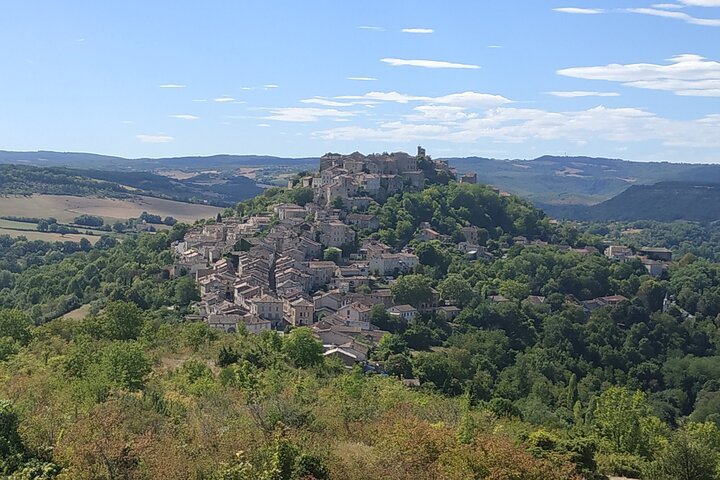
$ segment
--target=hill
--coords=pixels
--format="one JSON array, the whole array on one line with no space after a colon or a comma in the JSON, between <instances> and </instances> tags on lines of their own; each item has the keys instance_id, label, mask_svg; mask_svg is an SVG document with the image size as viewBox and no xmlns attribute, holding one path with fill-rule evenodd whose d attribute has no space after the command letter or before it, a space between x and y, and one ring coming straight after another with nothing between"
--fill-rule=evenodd
<instances>
[{"instance_id":1,"label":"hill","mask_svg":"<svg viewBox=\"0 0 720 480\"><path fill-rule=\"evenodd\" d=\"M271 166L281 166L290 165L304 168L308 164L317 165L318 158L290 158L256 155L230 155L192 156L157 158L138 158L134 159L114 156L77 152L58 152L48 151L26 152L0 151L0 163L20 164L36 166L65 166L79 168L121 170L148 171L159 169L201 170L206 169L226 170L242 167Z\"/></svg>"},{"instance_id":2,"label":"hill","mask_svg":"<svg viewBox=\"0 0 720 480\"><path fill-rule=\"evenodd\" d=\"M42 194L76 195L83 196L102 196L114 198L125 198L136 195L142 195L191 203L197 203L221 206L230 206L259 194L262 190L253 180L241 175L209 173L184 179L175 179L145 171L125 172L102 170L85 170L62 167L38 167L23 165L0 165L0 194L11 195Z\"/></svg>"},{"instance_id":3,"label":"hill","mask_svg":"<svg viewBox=\"0 0 720 480\"><path fill-rule=\"evenodd\" d=\"M660 182L654 185L634 185L611 199L593 206L570 205L566 206L546 206L545 211L560 218L594 221L623 220L627 221L644 220L667 221L681 220L703 222L712 222L720 219L720 183L680 182Z\"/></svg>"},{"instance_id":4,"label":"hill","mask_svg":"<svg viewBox=\"0 0 720 480\"><path fill-rule=\"evenodd\" d=\"M617 159L586 157L543 156L532 160L499 160L479 157L449 158L450 164L462 172L476 171L478 175L478 182L491 184L501 189L521 195L539 204L595 204L605 201L622 192L632 185L651 185L663 181L702 182L720 182L720 165L706 165L660 162L635 162Z\"/></svg>"},{"instance_id":5,"label":"hill","mask_svg":"<svg viewBox=\"0 0 720 480\"><path fill-rule=\"evenodd\" d=\"M487 183L506 191L520 195L540 205L592 205L608 200L634 185L651 185L666 181L689 182L720 182L720 165L659 162L638 162L616 159L578 156L574 157L545 155L531 160L515 159L496 159L480 157L458 157L445 159L461 173L476 172L480 183ZM266 170L253 178L262 183L284 184L284 176L303 170L317 170L318 158L312 157L294 158L252 155L221 155L134 159L85 153L40 151L36 152L22 152L0 151L0 163L47 167L68 167L95 171L94 178L108 178L97 171L148 172L165 175L169 171L176 171L208 174L244 174L246 169L261 169ZM124 177L113 176L112 181L125 183ZM232 187L235 191L245 189Z\"/></svg>"}]
</instances>

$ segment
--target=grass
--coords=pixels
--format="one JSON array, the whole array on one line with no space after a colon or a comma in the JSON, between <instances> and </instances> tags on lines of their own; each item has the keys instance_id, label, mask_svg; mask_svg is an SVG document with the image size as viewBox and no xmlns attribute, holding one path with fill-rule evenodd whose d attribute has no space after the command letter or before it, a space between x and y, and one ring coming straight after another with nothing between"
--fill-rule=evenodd
<instances>
[{"instance_id":1,"label":"grass","mask_svg":"<svg viewBox=\"0 0 720 480\"><path fill-rule=\"evenodd\" d=\"M85 318L89 313L91 308L89 304L85 304L80 307L65 314L62 318L74 320L81 320Z\"/></svg>"},{"instance_id":2,"label":"grass","mask_svg":"<svg viewBox=\"0 0 720 480\"><path fill-rule=\"evenodd\" d=\"M198 219L214 217L222 208L204 205L191 204L169 200L138 196L130 199L119 199L92 197L83 197L56 195L33 195L31 196L10 196L0 197L0 215L7 216L37 217L42 218L54 217L61 223L71 223L75 217L84 214L100 216L108 223L112 223L137 217L144 211L164 217L171 216L182 222L192 223Z\"/></svg>"},{"instance_id":3,"label":"grass","mask_svg":"<svg viewBox=\"0 0 720 480\"><path fill-rule=\"evenodd\" d=\"M0 219L0 228L16 230L23 230L36 231L37 224L33 223L12 221L10 220Z\"/></svg>"},{"instance_id":4,"label":"grass","mask_svg":"<svg viewBox=\"0 0 720 480\"><path fill-rule=\"evenodd\" d=\"M100 235L72 234L62 234L50 232L42 232L35 230L20 230L16 229L0 228L0 235L7 235L11 237L18 237L23 236L30 240L41 240L49 242L59 241L63 242L67 241L78 242L83 238L86 238L91 244L95 244L100 239ZM33 224L25 224L29 226Z\"/></svg>"}]
</instances>

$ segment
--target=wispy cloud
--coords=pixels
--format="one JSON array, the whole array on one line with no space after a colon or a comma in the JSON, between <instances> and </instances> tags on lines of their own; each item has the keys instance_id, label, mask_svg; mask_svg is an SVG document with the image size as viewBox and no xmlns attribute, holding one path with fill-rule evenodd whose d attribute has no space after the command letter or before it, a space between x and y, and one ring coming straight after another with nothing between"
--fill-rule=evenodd
<instances>
[{"instance_id":1,"label":"wispy cloud","mask_svg":"<svg viewBox=\"0 0 720 480\"><path fill-rule=\"evenodd\" d=\"M720 62L708 60L698 55L685 54L674 57L669 60L670 64L662 65L645 63L633 64L611 64L603 66L566 68L558 71L560 75L576 78L620 82L626 86L654 90L671 91L678 95L691 96L720 97Z\"/></svg>"},{"instance_id":2,"label":"wispy cloud","mask_svg":"<svg viewBox=\"0 0 720 480\"><path fill-rule=\"evenodd\" d=\"M192 102L202 103L203 102L207 102L207 99L193 99Z\"/></svg>"},{"instance_id":3,"label":"wispy cloud","mask_svg":"<svg viewBox=\"0 0 720 480\"><path fill-rule=\"evenodd\" d=\"M679 0L684 4L689 6L712 7L720 7L720 0Z\"/></svg>"},{"instance_id":4,"label":"wispy cloud","mask_svg":"<svg viewBox=\"0 0 720 480\"><path fill-rule=\"evenodd\" d=\"M504 48L500 45L488 45L487 49L488 48L497 49L502 48Z\"/></svg>"},{"instance_id":5,"label":"wispy cloud","mask_svg":"<svg viewBox=\"0 0 720 480\"><path fill-rule=\"evenodd\" d=\"M380 61L395 66L411 66L435 69L479 69L480 66L472 64L455 63L444 61L428 60L412 59L384 58Z\"/></svg>"},{"instance_id":6,"label":"wispy cloud","mask_svg":"<svg viewBox=\"0 0 720 480\"><path fill-rule=\"evenodd\" d=\"M499 95L469 91L451 94L435 97L403 94L395 91L389 92L369 92L363 95L358 96L348 95L335 97L336 99L345 100L365 100L391 102L403 104L411 102L419 102L431 104L437 104L470 107L481 107L496 106L511 103L511 100Z\"/></svg>"},{"instance_id":7,"label":"wispy cloud","mask_svg":"<svg viewBox=\"0 0 720 480\"><path fill-rule=\"evenodd\" d=\"M301 100L301 103L322 105L322 106L339 107L343 107L352 106L356 103L350 102L340 102L320 97L315 97L313 98L305 99Z\"/></svg>"},{"instance_id":8,"label":"wispy cloud","mask_svg":"<svg viewBox=\"0 0 720 480\"><path fill-rule=\"evenodd\" d=\"M380 31L384 31L384 28L383 28L376 26L361 25L356 27L358 29L365 30Z\"/></svg>"},{"instance_id":9,"label":"wispy cloud","mask_svg":"<svg viewBox=\"0 0 720 480\"><path fill-rule=\"evenodd\" d=\"M345 111L334 109L327 109L308 107L288 107L273 109L270 111L271 115L263 118L268 120L272 120L288 122L313 122L318 121L323 118L333 119L340 119L355 116L356 112Z\"/></svg>"},{"instance_id":10,"label":"wispy cloud","mask_svg":"<svg viewBox=\"0 0 720 480\"><path fill-rule=\"evenodd\" d=\"M451 122L433 123L433 118L418 118L418 122L400 121L383 122L373 127L351 125L315 132L314 135L325 140L350 141L369 140L391 142L405 142L431 139L441 141L472 144L486 138L496 143L520 144L532 141L561 141L582 144L592 142L615 142L623 146L636 142L655 141L669 147L712 148L720 147L720 137L716 134L720 124L720 115L709 115L693 120L672 120L638 108L608 108L599 106L586 110L563 112L503 107L487 110L483 114L467 116L464 120L457 110L437 110L431 114L444 119L449 118Z\"/></svg>"},{"instance_id":11,"label":"wispy cloud","mask_svg":"<svg viewBox=\"0 0 720 480\"><path fill-rule=\"evenodd\" d=\"M629 8L625 10L632 13L648 15L673 19L680 20L690 24L716 27L720 27L720 19L711 19L695 17L683 12L666 10L651 8Z\"/></svg>"},{"instance_id":12,"label":"wispy cloud","mask_svg":"<svg viewBox=\"0 0 720 480\"><path fill-rule=\"evenodd\" d=\"M585 91L550 91L552 92L547 92L547 94L559 97L567 98L588 97L614 97L619 96L619 93L613 92L607 92Z\"/></svg>"},{"instance_id":13,"label":"wispy cloud","mask_svg":"<svg viewBox=\"0 0 720 480\"><path fill-rule=\"evenodd\" d=\"M429 34L434 33L434 30L430 28L404 28L401 30L403 33L424 34Z\"/></svg>"},{"instance_id":14,"label":"wispy cloud","mask_svg":"<svg viewBox=\"0 0 720 480\"><path fill-rule=\"evenodd\" d=\"M228 96L222 96L214 99L215 102L222 103L236 102L237 101L235 98Z\"/></svg>"},{"instance_id":15,"label":"wispy cloud","mask_svg":"<svg viewBox=\"0 0 720 480\"><path fill-rule=\"evenodd\" d=\"M135 136L138 140L144 143L168 143L173 141L175 139L171 136L167 135L153 135L139 134Z\"/></svg>"},{"instance_id":16,"label":"wispy cloud","mask_svg":"<svg viewBox=\"0 0 720 480\"><path fill-rule=\"evenodd\" d=\"M266 128L271 126L270 125L265 123L261 123L256 125L258 127Z\"/></svg>"},{"instance_id":17,"label":"wispy cloud","mask_svg":"<svg viewBox=\"0 0 720 480\"><path fill-rule=\"evenodd\" d=\"M185 88L186 86L187 85L176 84L163 84L158 87L163 88L172 89Z\"/></svg>"},{"instance_id":18,"label":"wispy cloud","mask_svg":"<svg viewBox=\"0 0 720 480\"><path fill-rule=\"evenodd\" d=\"M360 76L362 77L345 77L349 80L358 81L375 81L378 79L374 77L364 77Z\"/></svg>"},{"instance_id":19,"label":"wispy cloud","mask_svg":"<svg viewBox=\"0 0 720 480\"><path fill-rule=\"evenodd\" d=\"M669 10L675 10L684 8L686 6L682 5L673 3L660 3L658 4L654 4L653 3L652 8Z\"/></svg>"},{"instance_id":20,"label":"wispy cloud","mask_svg":"<svg viewBox=\"0 0 720 480\"><path fill-rule=\"evenodd\" d=\"M198 116L187 114L176 114L171 116L173 117L173 118L185 120L198 120L199 118Z\"/></svg>"},{"instance_id":21,"label":"wispy cloud","mask_svg":"<svg viewBox=\"0 0 720 480\"><path fill-rule=\"evenodd\" d=\"M566 7L552 9L557 12L572 14L592 15L604 13L605 10L600 8L588 8Z\"/></svg>"},{"instance_id":22,"label":"wispy cloud","mask_svg":"<svg viewBox=\"0 0 720 480\"><path fill-rule=\"evenodd\" d=\"M280 86L276 84L266 84L262 86L267 89L272 89L277 88Z\"/></svg>"}]
</instances>

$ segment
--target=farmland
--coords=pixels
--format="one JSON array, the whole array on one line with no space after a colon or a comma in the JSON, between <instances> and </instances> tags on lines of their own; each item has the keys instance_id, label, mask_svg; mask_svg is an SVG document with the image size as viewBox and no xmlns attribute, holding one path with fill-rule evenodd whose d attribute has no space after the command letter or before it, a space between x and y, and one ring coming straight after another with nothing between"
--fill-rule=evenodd
<instances>
[{"instance_id":1,"label":"farmland","mask_svg":"<svg viewBox=\"0 0 720 480\"><path fill-rule=\"evenodd\" d=\"M108 223L112 223L138 217L144 210L162 217L171 216L182 222L192 223L198 219L211 217L222 211L220 207L192 204L163 199L141 196L124 199L35 194L31 196L10 196L0 197L0 216L35 217L43 218L54 217L61 223L71 223L80 213L102 217Z\"/></svg>"}]
</instances>

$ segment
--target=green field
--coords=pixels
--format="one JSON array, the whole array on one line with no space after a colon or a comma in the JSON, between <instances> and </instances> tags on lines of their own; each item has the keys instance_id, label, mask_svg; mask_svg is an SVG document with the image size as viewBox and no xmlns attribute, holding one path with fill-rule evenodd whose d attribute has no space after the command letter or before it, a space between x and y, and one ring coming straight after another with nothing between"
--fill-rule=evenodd
<instances>
[{"instance_id":1,"label":"green field","mask_svg":"<svg viewBox=\"0 0 720 480\"><path fill-rule=\"evenodd\" d=\"M19 230L3 228L0 227L0 235L7 235L13 237L23 236L30 240L41 240L50 242L59 241L63 242L68 241L79 242L81 238L85 238L93 244L97 242L101 236L80 234L63 234L47 232L42 232L35 230Z\"/></svg>"}]
</instances>

